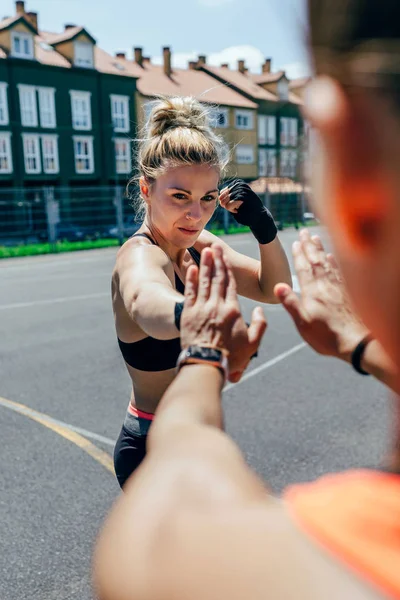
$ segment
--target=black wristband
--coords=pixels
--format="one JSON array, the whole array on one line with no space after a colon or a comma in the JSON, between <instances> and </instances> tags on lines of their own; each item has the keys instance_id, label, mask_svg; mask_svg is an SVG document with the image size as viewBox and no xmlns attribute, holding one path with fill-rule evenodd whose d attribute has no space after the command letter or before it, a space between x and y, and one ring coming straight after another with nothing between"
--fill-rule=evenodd
<instances>
[{"instance_id":1,"label":"black wristband","mask_svg":"<svg viewBox=\"0 0 400 600\"><path fill-rule=\"evenodd\" d=\"M256 224L249 226L258 243L263 245L271 243L276 238L277 234L277 228L274 219L268 209L265 209L259 216L259 220Z\"/></svg>"},{"instance_id":2,"label":"black wristband","mask_svg":"<svg viewBox=\"0 0 400 600\"><path fill-rule=\"evenodd\" d=\"M362 339L353 351L351 357L351 361L352 365L356 372L362 375L366 376L371 375L363 369L362 369L361 365L361 361L365 350L367 345L372 339L369 333L365 338Z\"/></svg>"},{"instance_id":3,"label":"black wristband","mask_svg":"<svg viewBox=\"0 0 400 600\"><path fill-rule=\"evenodd\" d=\"M259 244L268 244L276 238L277 234L277 228L273 217L269 210L264 205L260 197L253 191L249 185L242 180L235 180L228 186L230 201L234 202L239 201L240 205L236 212L232 215L238 223L249 227Z\"/></svg>"},{"instance_id":4,"label":"black wristband","mask_svg":"<svg viewBox=\"0 0 400 600\"><path fill-rule=\"evenodd\" d=\"M184 301L180 301L175 303L174 315L175 325L179 332L180 330L181 318L184 306Z\"/></svg>"}]
</instances>

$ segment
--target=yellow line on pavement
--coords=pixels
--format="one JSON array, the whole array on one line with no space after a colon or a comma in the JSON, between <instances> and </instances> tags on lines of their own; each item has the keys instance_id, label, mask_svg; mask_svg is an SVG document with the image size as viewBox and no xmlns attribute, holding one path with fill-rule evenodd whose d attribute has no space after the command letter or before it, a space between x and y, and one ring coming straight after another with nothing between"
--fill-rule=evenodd
<instances>
[{"instance_id":1,"label":"yellow line on pavement","mask_svg":"<svg viewBox=\"0 0 400 600\"><path fill-rule=\"evenodd\" d=\"M81 435L61 425L45 414L32 409L24 405L4 398L0 396L0 406L21 414L39 423L73 443L84 451L100 464L113 474L115 473L114 468L113 461L110 455L97 447L91 442Z\"/></svg>"}]
</instances>

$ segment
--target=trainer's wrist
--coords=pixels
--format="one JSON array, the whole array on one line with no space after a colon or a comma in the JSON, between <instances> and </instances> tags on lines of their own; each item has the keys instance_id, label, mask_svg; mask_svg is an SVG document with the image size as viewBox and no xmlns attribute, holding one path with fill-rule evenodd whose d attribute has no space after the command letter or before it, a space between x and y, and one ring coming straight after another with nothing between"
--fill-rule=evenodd
<instances>
[{"instance_id":1,"label":"trainer's wrist","mask_svg":"<svg viewBox=\"0 0 400 600\"><path fill-rule=\"evenodd\" d=\"M351 355L351 363L355 371L362 375L369 375L368 364L365 360L366 351L369 345L373 340L371 334L367 334L356 346L353 351Z\"/></svg>"}]
</instances>

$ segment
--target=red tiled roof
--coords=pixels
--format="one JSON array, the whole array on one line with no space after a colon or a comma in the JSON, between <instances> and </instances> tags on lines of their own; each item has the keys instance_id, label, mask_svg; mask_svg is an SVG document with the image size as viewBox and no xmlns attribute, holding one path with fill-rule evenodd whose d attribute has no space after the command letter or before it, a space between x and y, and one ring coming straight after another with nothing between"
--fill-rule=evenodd
<instances>
[{"instance_id":1,"label":"red tiled roof","mask_svg":"<svg viewBox=\"0 0 400 600\"><path fill-rule=\"evenodd\" d=\"M267 100L275 102L277 101L277 96L271 92L264 89L255 83L251 76L242 73L238 71L232 70L226 67L215 67L207 65L202 65L202 69L211 74L213 74L238 88L247 94L252 96L256 100Z\"/></svg>"},{"instance_id":2,"label":"red tiled roof","mask_svg":"<svg viewBox=\"0 0 400 600\"><path fill-rule=\"evenodd\" d=\"M137 83L137 89L142 95L153 97L158 95L175 96L192 96L201 101L220 105L233 106L256 109L257 104L246 98L226 85L218 82L204 71L194 70L173 69L170 77L164 74L163 66L153 65L147 63L141 70L141 74Z\"/></svg>"},{"instance_id":3,"label":"red tiled roof","mask_svg":"<svg viewBox=\"0 0 400 600\"><path fill-rule=\"evenodd\" d=\"M141 71L140 67L127 61L113 57L98 47L94 45L94 54L95 68L101 72L131 77L138 77ZM55 38L57 34L49 32L40 32L40 35L35 37L36 53L36 57L39 62L43 64L67 68L71 68L71 63L50 45Z\"/></svg>"},{"instance_id":4,"label":"red tiled roof","mask_svg":"<svg viewBox=\"0 0 400 600\"><path fill-rule=\"evenodd\" d=\"M17 15L13 17L9 17L0 21L0 30L4 29L8 27L13 23L17 21L21 16L22 15Z\"/></svg>"},{"instance_id":5,"label":"red tiled roof","mask_svg":"<svg viewBox=\"0 0 400 600\"><path fill-rule=\"evenodd\" d=\"M312 77L308 76L306 77L294 79L289 82L289 88L291 89L295 89L300 88L306 86L311 80L311 78Z\"/></svg>"},{"instance_id":6,"label":"red tiled roof","mask_svg":"<svg viewBox=\"0 0 400 600\"><path fill-rule=\"evenodd\" d=\"M279 71L275 73L269 73L255 74L251 75L252 78L254 82L258 84L267 83L274 83L278 81L283 77L285 77L285 72L283 71Z\"/></svg>"},{"instance_id":7,"label":"red tiled roof","mask_svg":"<svg viewBox=\"0 0 400 600\"><path fill-rule=\"evenodd\" d=\"M21 20L23 20L26 25L33 31L37 31L33 24L32 23L25 15L18 14L13 17L9 17L0 21L0 30L2 30L6 29L12 25L12 24L16 23Z\"/></svg>"},{"instance_id":8,"label":"red tiled roof","mask_svg":"<svg viewBox=\"0 0 400 600\"><path fill-rule=\"evenodd\" d=\"M67 41L82 32L84 28L80 26L74 26L76 27L71 27L67 29L61 34L52 33L48 32L47 35L47 43L52 44L52 45Z\"/></svg>"},{"instance_id":9,"label":"red tiled roof","mask_svg":"<svg viewBox=\"0 0 400 600\"><path fill-rule=\"evenodd\" d=\"M249 184L251 188L255 193L259 194L267 192L272 193L301 193L307 188L301 183L296 182L289 178L283 177L261 177L258 179L253 181Z\"/></svg>"},{"instance_id":10,"label":"red tiled roof","mask_svg":"<svg viewBox=\"0 0 400 600\"><path fill-rule=\"evenodd\" d=\"M302 105L304 104L303 100L298 95L294 93L289 91L288 98L289 102L294 103L292 104Z\"/></svg>"}]
</instances>

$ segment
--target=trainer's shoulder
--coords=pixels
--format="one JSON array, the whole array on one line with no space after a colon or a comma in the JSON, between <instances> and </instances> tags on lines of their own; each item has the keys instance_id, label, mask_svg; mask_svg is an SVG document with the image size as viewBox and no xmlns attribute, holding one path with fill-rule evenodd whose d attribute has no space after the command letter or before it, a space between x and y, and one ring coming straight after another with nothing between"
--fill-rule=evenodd
<instances>
[{"instance_id":1,"label":"trainer's shoulder","mask_svg":"<svg viewBox=\"0 0 400 600\"><path fill-rule=\"evenodd\" d=\"M182 511L178 517L175 535L169 539L169 556L166 566L169 573L175 563L185 572L186 586L179 585L179 598L190 597L194 600L205 598L229 598L235 600L245 596L253 599L278 598L282 600L297 600L302 597L311 600L379 600L380 596L352 574L345 566L336 562L300 531L293 522L284 504L266 495L265 504L260 503L244 506L231 507L222 511L207 511L202 515ZM184 552L178 542L186 539ZM212 575L218 572L218 581Z\"/></svg>"}]
</instances>

